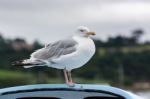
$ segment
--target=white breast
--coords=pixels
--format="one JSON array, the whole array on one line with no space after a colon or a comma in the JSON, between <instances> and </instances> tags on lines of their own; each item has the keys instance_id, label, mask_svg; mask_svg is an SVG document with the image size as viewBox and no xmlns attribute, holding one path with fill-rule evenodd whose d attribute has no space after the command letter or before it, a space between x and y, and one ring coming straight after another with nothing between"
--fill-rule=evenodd
<instances>
[{"instance_id":1,"label":"white breast","mask_svg":"<svg viewBox=\"0 0 150 99\"><path fill-rule=\"evenodd\" d=\"M73 39L77 42L79 43L76 45L77 49L76 52L73 53L69 55L65 55L61 57L57 60L55 61L59 64L54 64L56 65L51 67L53 67L61 69L64 69L64 65L66 69L69 70L70 70L81 67L82 66L85 64L91 59L95 52L95 45L92 39L84 37L82 37L74 36Z\"/></svg>"},{"instance_id":2,"label":"white breast","mask_svg":"<svg viewBox=\"0 0 150 99\"><path fill-rule=\"evenodd\" d=\"M77 47L78 53L81 55L79 56L85 58L86 57L90 59L94 54L95 52L95 45L92 39L83 37L74 37L74 38L79 44Z\"/></svg>"}]
</instances>

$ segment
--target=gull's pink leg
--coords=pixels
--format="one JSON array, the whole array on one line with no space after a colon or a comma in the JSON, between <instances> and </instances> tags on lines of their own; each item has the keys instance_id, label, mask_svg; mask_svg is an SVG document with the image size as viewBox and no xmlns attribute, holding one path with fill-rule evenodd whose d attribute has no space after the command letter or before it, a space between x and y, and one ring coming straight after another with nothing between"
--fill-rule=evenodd
<instances>
[{"instance_id":1,"label":"gull's pink leg","mask_svg":"<svg viewBox=\"0 0 150 99\"><path fill-rule=\"evenodd\" d=\"M64 69L64 73L66 85L67 84L69 83L67 72L66 69Z\"/></svg>"},{"instance_id":2,"label":"gull's pink leg","mask_svg":"<svg viewBox=\"0 0 150 99\"><path fill-rule=\"evenodd\" d=\"M73 83L71 75L71 72L69 70L68 74L69 78L69 82L72 83Z\"/></svg>"},{"instance_id":3,"label":"gull's pink leg","mask_svg":"<svg viewBox=\"0 0 150 99\"><path fill-rule=\"evenodd\" d=\"M74 85L71 75L71 71L68 71L69 83L70 86L74 86Z\"/></svg>"},{"instance_id":4,"label":"gull's pink leg","mask_svg":"<svg viewBox=\"0 0 150 99\"><path fill-rule=\"evenodd\" d=\"M71 72L68 72L65 68L64 70L64 73L66 84L71 87L75 86L74 85L73 81L72 83Z\"/></svg>"}]
</instances>

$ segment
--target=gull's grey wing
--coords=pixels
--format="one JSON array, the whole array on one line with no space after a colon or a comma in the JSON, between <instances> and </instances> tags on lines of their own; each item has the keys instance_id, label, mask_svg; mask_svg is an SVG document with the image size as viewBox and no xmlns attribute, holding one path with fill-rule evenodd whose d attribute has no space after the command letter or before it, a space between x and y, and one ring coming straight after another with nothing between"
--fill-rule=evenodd
<instances>
[{"instance_id":1,"label":"gull's grey wing","mask_svg":"<svg viewBox=\"0 0 150 99\"><path fill-rule=\"evenodd\" d=\"M76 47L75 47L77 43L75 40L71 39L65 39L67 40L62 40L52 43L51 43L46 46L45 47L45 48L40 49L35 52L30 56L37 59L47 60L48 59L57 58L61 56L62 55L64 55L72 53L76 51Z\"/></svg>"}]
</instances>

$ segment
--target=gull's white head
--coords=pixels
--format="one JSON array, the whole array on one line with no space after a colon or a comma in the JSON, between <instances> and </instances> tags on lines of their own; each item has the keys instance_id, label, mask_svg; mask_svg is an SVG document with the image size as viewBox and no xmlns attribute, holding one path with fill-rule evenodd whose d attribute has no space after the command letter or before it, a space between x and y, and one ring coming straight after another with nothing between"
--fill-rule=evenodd
<instances>
[{"instance_id":1,"label":"gull's white head","mask_svg":"<svg viewBox=\"0 0 150 99\"><path fill-rule=\"evenodd\" d=\"M85 26L81 26L77 28L76 35L83 37L87 37L96 35L96 33L91 31L86 27Z\"/></svg>"}]
</instances>

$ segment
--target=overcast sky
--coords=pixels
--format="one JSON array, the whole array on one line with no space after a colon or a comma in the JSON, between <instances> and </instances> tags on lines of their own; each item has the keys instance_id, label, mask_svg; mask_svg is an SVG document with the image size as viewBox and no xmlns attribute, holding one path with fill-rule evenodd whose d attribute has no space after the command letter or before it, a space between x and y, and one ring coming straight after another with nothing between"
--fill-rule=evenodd
<instances>
[{"instance_id":1,"label":"overcast sky","mask_svg":"<svg viewBox=\"0 0 150 99\"><path fill-rule=\"evenodd\" d=\"M45 43L58 40L72 35L77 27L81 25L89 27L93 31L97 31L97 38L105 39L110 36L114 36L119 34L124 35L130 35L131 31L138 28L141 28L145 30L145 34L141 40L150 40L150 0L0 0L0 30L3 35L8 38L8 37L12 38L17 37L22 37L28 40L28 41L32 41L36 39Z\"/></svg>"}]
</instances>

